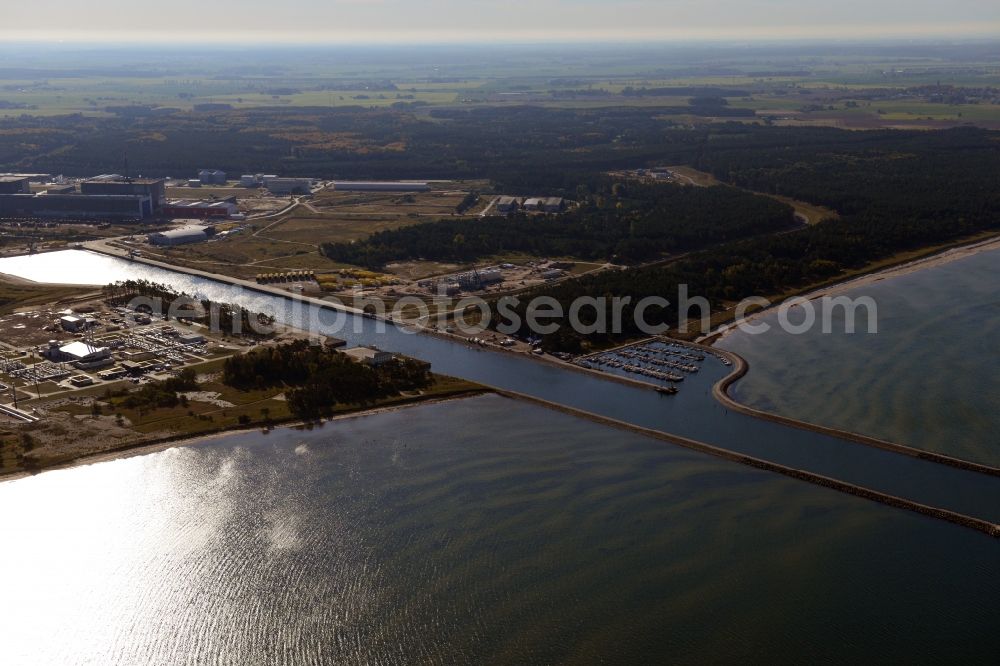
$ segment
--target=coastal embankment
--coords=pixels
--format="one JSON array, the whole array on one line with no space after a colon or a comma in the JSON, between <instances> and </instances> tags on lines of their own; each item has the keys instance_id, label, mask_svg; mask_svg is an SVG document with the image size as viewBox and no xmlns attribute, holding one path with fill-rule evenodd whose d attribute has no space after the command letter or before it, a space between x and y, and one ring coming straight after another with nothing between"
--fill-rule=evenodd
<instances>
[{"instance_id":1,"label":"coastal embankment","mask_svg":"<svg viewBox=\"0 0 1000 666\"><path fill-rule=\"evenodd\" d=\"M638 432L747 465L772 471L851 494L867 497L891 506L897 506L959 524L971 526L981 532L996 536L996 524L987 520L974 518L962 512L978 513L966 503L957 507L957 511L933 506L938 501L931 499L923 503L899 497L892 488L885 492L868 487L864 480L842 481L828 475L829 471L806 471L799 462L769 462L761 451L742 453L715 445L705 443L697 433L687 432L685 436L672 435L659 429L633 425L613 418L594 415L606 423L632 428ZM779 417L747 408L734 401L722 401L723 405L758 419L775 421L801 429L834 436L846 443L854 442L929 461L943 463L964 470L986 473L996 477L995 470L963 461L857 435ZM725 389L746 372L746 362L730 354L734 367L721 391L725 395ZM219 283L238 284L236 280L199 271L194 273L190 269L177 271L207 278ZM279 290L278 296L310 302L321 307L331 307L330 303ZM589 413L578 408L552 403L551 407L582 416ZM572 368L578 372L608 380L607 374ZM169 270L176 270L171 266L147 260L141 262ZM709 353L720 356L720 350L702 347ZM543 398L530 398L540 404L551 405ZM264 292L272 291L248 285L252 290ZM480 378L481 383L490 385L494 382ZM518 393L508 392L513 397L525 397ZM720 392L715 392L716 399L720 399ZM640 383L648 388L650 384Z\"/></svg>"},{"instance_id":2,"label":"coastal embankment","mask_svg":"<svg viewBox=\"0 0 1000 666\"><path fill-rule=\"evenodd\" d=\"M728 408L754 417L771 421L793 427L833 436L856 443L936 463L992 476L1000 477L1000 468L908 446L849 431L824 426L803 421L750 407L735 400L729 393L729 388L749 372L749 364L743 357L730 351L698 345L705 349L711 349L712 353L723 355L733 363L733 371L713 386L713 396Z\"/></svg>"},{"instance_id":3,"label":"coastal embankment","mask_svg":"<svg viewBox=\"0 0 1000 666\"><path fill-rule=\"evenodd\" d=\"M517 392L505 390L496 390L497 394L513 399L521 400L608 426L631 431L729 461L772 472L893 507L903 509L981 532L994 538L1000 538L1000 525L992 522L945 509L924 504L804 470L790 467L718 447L692 439L647 428L590 412L577 409Z\"/></svg>"},{"instance_id":4,"label":"coastal embankment","mask_svg":"<svg viewBox=\"0 0 1000 666\"><path fill-rule=\"evenodd\" d=\"M729 395L728 389L749 371L747 361L738 354L697 343L684 342L709 354L723 355L732 361L733 371L713 388L714 397L728 408L753 417L840 438L847 441L961 469L1000 477L998 468L916 448L852 432L810 423L753 408L738 402ZM163 269L187 274L225 284L235 285L270 295L296 300L320 307L360 314L360 311L337 302L332 302L201 270L175 266L143 257L133 257L131 261ZM981 242L949 250L933 256L850 281L843 284L857 286L860 280L877 280L887 276L933 266L985 250L1000 248L1000 239L992 238ZM533 356L496 347L488 350L530 356L533 360L551 363L572 371L590 374L612 382L648 387L653 385L642 381L588 369L551 358ZM404 322L387 321L399 328L409 328L415 332L429 334L461 343L462 337L428 328L411 327ZM122 250L109 247L103 243L88 244L88 249L119 258L128 258ZM851 288L838 286L827 288L815 296L835 293L832 289Z\"/></svg>"}]
</instances>

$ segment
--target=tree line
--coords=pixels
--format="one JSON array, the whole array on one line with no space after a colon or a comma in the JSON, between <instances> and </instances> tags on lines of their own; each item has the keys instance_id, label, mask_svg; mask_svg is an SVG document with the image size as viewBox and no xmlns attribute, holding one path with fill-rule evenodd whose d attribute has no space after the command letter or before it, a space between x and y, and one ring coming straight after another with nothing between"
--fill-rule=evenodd
<instances>
[{"instance_id":1,"label":"tree line","mask_svg":"<svg viewBox=\"0 0 1000 666\"><path fill-rule=\"evenodd\" d=\"M631 264L731 240L794 227L794 212L787 204L725 186L704 188L592 178L587 190L577 189L585 196L578 206L561 215L517 215L510 217L492 217L474 221L447 219L378 232L359 242L321 244L321 253L332 260L377 269L392 261L419 259L462 263L505 253L525 253L537 256L569 257Z\"/></svg>"},{"instance_id":2,"label":"tree line","mask_svg":"<svg viewBox=\"0 0 1000 666\"><path fill-rule=\"evenodd\" d=\"M212 323L222 333L257 339L266 339L272 337L275 320L272 316L262 313L249 311L241 306L224 303L215 303L207 299L197 299L183 292L179 292L166 285L146 280L125 280L106 285L103 289L103 297L108 304L119 307L133 305L140 301L138 308L163 316L173 313L177 318L198 319L213 319Z\"/></svg>"},{"instance_id":3,"label":"tree line","mask_svg":"<svg viewBox=\"0 0 1000 666\"><path fill-rule=\"evenodd\" d=\"M688 256L669 264L588 275L573 281L540 287L529 295L552 295L566 307L578 296L631 296L634 302L646 296L660 296L675 302L679 284L687 284L691 295L705 296L716 310L751 295L770 297L826 281L848 270L857 269L902 252L949 242L980 232L1000 229L1000 191L996 179L1000 169L1000 142L984 140L984 131L969 129L922 133L888 132L847 133L822 129L791 133L780 129L763 131L732 128L743 145L736 150L734 141L719 141L729 148L704 152L697 164L732 182L759 190L810 200L835 208L842 215L796 231L723 244ZM627 307L624 318L625 329L620 336L578 335L565 324L543 342L550 349L576 350L587 344L640 334ZM677 326L680 314L672 306L647 310L647 322Z\"/></svg>"},{"instance_id":4,"label":"tree line","mask_svg":"<svg viewBox=\"0 0 1000 666\"><path fill-rule=\"evenodd\" d=\"M308 420L332 416L338 405L366 405L385 398L398 395L403 391L426 388L434 382L427 365L411 359L396 359L377 368L355 362L344 354L300 340L286 344L264 347L227 359L223 369L223 383L244 390L256 390L274 387L287 387L286 396L288 407L295 417Z\"/></svg>"}]
</instances>

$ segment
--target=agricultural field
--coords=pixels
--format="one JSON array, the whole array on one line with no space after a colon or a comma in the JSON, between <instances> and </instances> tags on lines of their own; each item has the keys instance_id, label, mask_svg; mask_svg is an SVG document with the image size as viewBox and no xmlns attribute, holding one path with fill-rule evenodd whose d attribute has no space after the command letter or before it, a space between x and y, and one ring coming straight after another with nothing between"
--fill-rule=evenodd
<instances>
[{"instance_id":1,"label":"agricultural field","mask_svg":"<svg viewBox=\"0 0 1000 666\"><path fill-rule=\"evenodd\" d=\"M730 105L767 111L798 109L786 105L802 91L821 97L832 91L898 90L939 84L976 88L1000 86L1000 67L988 45L927 45L916 59L905 44L894 50L837 47L829 44L699 52L677 47L651 45L627 49L574 47L557 62L530 48L509 47L486 53L456 48L446 53L430 48L386 52L375 58L360 58L349 49L314 49L291 58L279 50L262 48L252 52L235 51L220 59L215 52L149 53L50 52L10 47L9 54L0 49L0 118L47 117L74 114L89 118L137 118L190 112L315 109L409 110L426 114L426 109L531 104L555 108L660 107L679 111L688 105L692 87L731 89ZM996 109L911 110L900 113L955 122L958 116L976 122L998 121ZM658 94L628 95L634 89L658 90ZM888 123L912 118L875 118Z\"/></svg>"}]
</instances>

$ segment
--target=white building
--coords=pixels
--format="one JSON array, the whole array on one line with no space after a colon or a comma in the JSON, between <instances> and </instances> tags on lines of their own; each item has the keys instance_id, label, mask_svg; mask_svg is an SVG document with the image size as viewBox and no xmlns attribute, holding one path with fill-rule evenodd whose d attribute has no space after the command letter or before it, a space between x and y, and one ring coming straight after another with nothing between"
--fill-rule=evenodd
<instances>
[{"instance_id":1,"label":"white building","mask_svg":"<svg viewBox=\"0 0 1000 666\"><path fill-rule=\"evenodd\" d=\"M273 176L263 176L263 186L273 194L278 195L305 194L310 194L312 190L313 184L312 180L307 178L281 178Z\"/></svg>"},{"instance_id":2,"label":"white building","mask_svg":"<svg viewBox=\"0 0 1000 666\"><path fill-rule=\"evenodd\" d=\"M351 349L341 350L341 352L356 362L375 367L381 366L391 361L393 357L391 353L384 351L368 347L356 347Z\"/></svg>"},{"instance_id":3,"label":"white building","mask_svg":"<svg viewBox=\"0 0 1000 666\"><path fill-rule=\"evenodd\" d=\"M78 369L88 369L106 366L114 362L111 356L111 350L106 347L98 347L82 341L76 341L59 348L57 354L49 353L53 360L72 363Z\"/></svg>"},{"instance_id":4,"label":"white building","mask_svg":"<svg viewBox=\"0 0 1000 666\"><path fill-rule=\"evenodd\" d=\"M68 315L60 318L59 322L61 327L68 332L77 332L81 330L85 327L85 322L82 318L70 315Z\"/></svg>"},{"instance_id":5,"label":"white building","mask_svg":"<svg viewBox=\"0 0 1000 666\"><path fill-rule=\"evenodd\" d=\"M209 238L209 233L205 227L197 226L187 226L162 232L155 232L148 235L147 239L150 244L158 246L173 246L193 243L205 241Z\"/></svg>"}]
</instances>

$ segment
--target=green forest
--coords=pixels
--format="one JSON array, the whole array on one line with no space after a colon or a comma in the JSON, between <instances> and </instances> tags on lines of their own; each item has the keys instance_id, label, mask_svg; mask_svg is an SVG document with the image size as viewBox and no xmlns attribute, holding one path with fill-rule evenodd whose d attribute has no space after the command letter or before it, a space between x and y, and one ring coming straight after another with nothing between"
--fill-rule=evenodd
<instances>
[{"instance_id":1,"label":"green forest","mask_svg":"<svg viewBox=\"0 0 1000 666\"><path fill-rule=\"evenodd\" d=\"M794 131L763 129L732 132L726 150L706 151L695 164L735 184L821 203L837 210L842 215L793 232L726 243L667 264L585 276L578 280L540 288L533 293L553 296L565 305L581 295L632 296L633 302L652 294L676 301L677 285L688 284L690 294L707 297L715 307L750 296L773 296L828 280L848 269L856 269L898 253L949 242L980 232L1000 228L1000 143L997 135L968 128L931 133L879 132L847 133L834 130ZM544 342L549 348L578 349L584 341L566 325ZM647 311L649 323L678 324L678 313L670 308ZM637 335L637 329L626 327L622 337ZM745 144L738 149L733 145L738 135ZM591 336L590 342L603 342L602 336ZM626 310L626 325L633 316Z\"/></svg>"},{"instance_id":2,"label":"green forest","mask_svg":"<svg viewBox=\"0 0 1000 666\"><path fill-rule=\"evenodd\" d=\"M272 338L275 319L268 314L249 311L241 306L223 303L217 303L204 299L197 299L185 293L176 291L168 286L146 280L125 280L106 285L102 291L105 301L113 306L130 306L162 316L172 314L179 318L197 320L208 319L211 326L221 334L258 339Z\"/></svg>"},{"instance_id":3,"label":"green forest","mask_svg":"<svg viewBox=\"0 0 1000 666\"><path fill-rule=\"evenodd\" d=\"M718 306L752 294L769 295L792 291L907 250L952 241L997 226L1000 215L1000 133L971 126L932 131L902 130L848 131L822 127L784 127L745 122L682 124L655 106L562 109L527 105L498 107L370 108L363 107L166 110L146 115L23 117L0 120L0 165L8 169L84 175L119 169L126 149L135 172L182 175L207 164L235 173L265 171L320 177L490 179L494 193L561 196L582 204L564 216L434 222L376 235L350 246L326 245L322 250L331 259L371 267L407 257L463 262L507 252L640 263L666 255L686 255L675 263L595 275L539 290L569 300L574 294L670 294L682 280ZM772 201L726 187L712 189L649 187L602 178L608 171L684 163L709 172L725 184L757 192L786 196L835 209L841 218L780 234L791 227L788 209ZM702 90L697 104L718 104ZM676 312L660 312L664 321L675 321Z\"/></svg>"},{"instance_id":4,"label":"green forest","mask_svg":"<svg viewBox=\"0 0 1000 666\"><path fill-rule=\"evenodd\" d=\"M750 194L731 187L694 188L671 184L645 184L635 181L617 182L604 178L590 183L579 206L561 215L517 215L509 218L497 216L473 221L448 219L379 232L360 242L323 244L320 251L331 260L379 269L391 261L420 259L438 261L465 262L506 253L525 253L537 256L566 257L631 264L732 240L794 227L795 220L792 208L771 198Z\"/></svg>"},{"instance_id":5,"label":"green forest","mask_svg":"<svg viewBox=\"0 0 1000 666\"><path fill-rule=\"evenodd\" d=\"M262 347L226 360L223 371L224 384L243 390L257 390L274 387L288 387L286 397L289 408L296 418L310 420L332 416L337 405L368 405L380 399L398 395L403 391L423 389L431 385L433 378L427 365L410 359L398 359L376 368L361 364L335 351L301 340L281 345Z\"/></svg>"}]
</instances>

